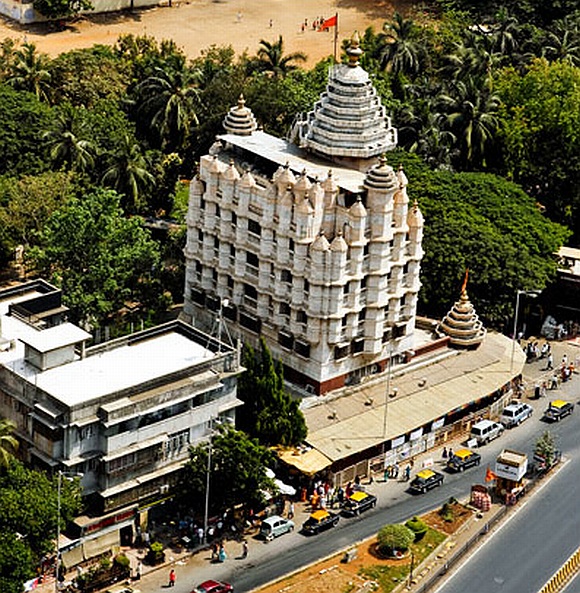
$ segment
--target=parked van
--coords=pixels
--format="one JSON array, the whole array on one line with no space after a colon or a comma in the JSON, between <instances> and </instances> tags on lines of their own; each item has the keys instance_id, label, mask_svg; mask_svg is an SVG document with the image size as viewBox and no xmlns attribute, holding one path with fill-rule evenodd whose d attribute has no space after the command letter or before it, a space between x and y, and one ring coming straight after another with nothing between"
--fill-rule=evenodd
<instances>
[{"instance_id":1,"label":"parked van","mask_svg":"<svg viewBox=\"0 0 580 593\"><path fill-rule=\"evenodd\" d=\"M501 423L506 427L509 428L516 426L531 416L533 412L533 408L529 404L523 403L512 403L505 407L500 418Z\"/></svg>"},{"instance_id":2,"label":"parked van","mask_svg":"<svg viewBox=\"0 0 580 593\"><path fill-rule=\"evenodd\" d=\"M476 439L478 446L483 445L500 436L504 430L504 426L500 423L489 420L482 420L473 425L469 438Z\"/></svg>"},{"instance_id":3,"label":"parked van","mask_svg":"<svg viewBox=\"0 0 580 593\"><path fill-rule=\"evenodd\" d=\"M290 520L277 515L274 515L262 520L260 531L261 536L268 541L270 541L274 538L294 530L294 522Z\"/></svg>"}]
</instances>

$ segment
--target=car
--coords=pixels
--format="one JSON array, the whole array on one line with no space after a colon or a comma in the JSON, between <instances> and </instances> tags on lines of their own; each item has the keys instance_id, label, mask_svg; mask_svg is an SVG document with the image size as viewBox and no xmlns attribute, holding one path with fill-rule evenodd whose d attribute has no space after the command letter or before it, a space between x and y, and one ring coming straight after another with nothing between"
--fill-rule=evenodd
<instances>
[{"instance_id":1,"label":"car","mask_svg":"<svg viewBox=\"0 0 580 593\"><path fill-rule=\"evenodd\" d=\"M295 525L292 520L277 515L273 515L261 521L260 534L266 541L270 541L279 536L293 531Z\"/></svg>"},{"instance_id":2,"label":"car","mask_svg":"<svg viewBox=\"0 0 580 593\"><path fill-rule=\"evenodd\" d=\"M470 438L476 440L478 447L488 443L492 440L498 437L503 433L505 429L503 425L497 422L485 419L487 420L482 420L473 425L470 434Z\"/></svg>"},{"instance_id":3,"label":"car","mask_svg":"<svg viewBox=\"0 0 580 593\"><path fill-rule=\"evenodd\" d=\"M305 534L317 534L321 531L337 525L339 521L339 515L324 509L314 511L303 525L302 529Z\"/></svg>"},{"instance_id":4,"label":"car","mask_svg":"<svg viewBox=\"0 0 580 593\"><path fill-rule=\"evenodd\" d=\"M447 462L446 467L452 471L462 472L466 469L473 466L479 466L481 459L481 455L467 448L463 448L452 453Z\"/></svg>"},{"instance_id":5,"label":"car","mask_svg":"<svg viewBox=\"0 0 580 593\"><path fill-rule=\"evenodd\" d=\"M356 515L368 509L376 506L377 502L377 497L369 493L361 491L356 491L348 497L344 503L342 511L344 515Z\"/></svg>"},{"instance_id":6,"label":"car","mask_svg":"<svg viewBox=\"0 0 580 593\"><path fill-rule=\"evenodd\" d=\"M559 420L572 413L574 408L574 404L563 400L555 400L550 403L543 416L544 419L549 421L558 422Z\"/></svg>"},{"instance_id":7,"label":"car","mask_svg":"<svg viewBox=\"0 0 580 593\"><path fill-rule=\"evenodd\" d=\"M415 478L411 481L410 486L411 491L416 492L424 493L433 488L440 486L443 482L444 476L440 473L434 470L428 469L423 469L416 474Z\"/></svg>"},{"instance_id":8,"label":"car","mask_svg":"<svg viewBox=\"0 0 580 593\"><path fill-rule=\"evenodd\" d=\"M505 407L500 418L501 423L507 428L511 428L520 424L531 416L533 412L533 408L527 403L514 402Z\"/></svg>"},{"instance_id":9,"label":"car","mask_svg":"<svg viewBox=\"0 0 580 593\"><path fill-rule=\"evenodd\" d=\"M207 580L196 587L191 593L233 593L234 590L232 585L228 583L214 580Z\"/></svg>"}]
</instances>

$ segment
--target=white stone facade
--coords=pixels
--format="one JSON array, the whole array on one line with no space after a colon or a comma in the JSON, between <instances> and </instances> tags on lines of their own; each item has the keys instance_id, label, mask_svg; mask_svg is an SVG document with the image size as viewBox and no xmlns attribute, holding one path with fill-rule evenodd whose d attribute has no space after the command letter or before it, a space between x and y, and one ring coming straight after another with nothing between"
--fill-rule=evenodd
<instances>
[{"instance_id":1,"label":"white stone facade","mask_svg":"<svg viewBox=\"0 0 580 593\"><path fill-rule=\"evenodd\" d=\"M334 158L332 134L324 136L329 143L323 161L321 143L317 142L316 157L310 151L259 131L223 134L200 162L199 173L191 183L187 220L186 269L184 318L207 330L221 310L230 334L255 344L262 335L275 356L284 361L286 379L310 392L321 393L357 381L364 375L383 371L390 353L396 358L411 357L422 251L423 218L416 204L409 207L406 176L402 170L395 172L384 159L367 158L367 173L361 172L359 156L366 141L360 139L354 155L341 154L339 159ZM372 145L387 146L394 135L388 123L377 124L376 113L385 115L380 102L372 112L372 130L382 130L383 136L369 135ZM348 65L338 65L330 80L352 81L369 78L354 60ZM369 111L353 111L364 120ZM338 132L341 143L351 135ZM300 137L309 136L303 126ZM316 128L312 115L307 120Z\"/></svg>"}]
</instances>

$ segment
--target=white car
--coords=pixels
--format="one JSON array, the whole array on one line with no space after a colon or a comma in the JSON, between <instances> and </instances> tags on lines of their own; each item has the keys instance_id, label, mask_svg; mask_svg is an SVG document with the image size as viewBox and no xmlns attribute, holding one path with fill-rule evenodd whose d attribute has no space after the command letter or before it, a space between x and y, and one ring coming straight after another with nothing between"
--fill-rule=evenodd
<instances>
[{"instance_id":1,"label":"white car","mask_svg":"<svg viewBox=\"0 0 580 593\"><path fill-rule=\"evenodd\" d=\"M520 424L531 416L533 412L533 408L527 403L519 403L512 403L505 407L500 418L501 423L507 428L511 428Z\"/></svg>"}]
</instances>

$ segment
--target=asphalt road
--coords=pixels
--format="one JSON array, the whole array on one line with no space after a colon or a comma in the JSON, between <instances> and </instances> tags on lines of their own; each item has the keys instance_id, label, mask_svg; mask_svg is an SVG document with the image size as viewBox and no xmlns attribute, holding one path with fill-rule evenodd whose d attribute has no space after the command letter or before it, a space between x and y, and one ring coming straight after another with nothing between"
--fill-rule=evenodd
<instances>
[{"instance_id":1,"label":"asphalt road","mask_svg":"<svg viewBox=\"0 0 580 593\"><path fill-rule=\"evenodd\" d=\"M579 544L580 518L578 511L578 478L580 474L580 443L578 436L580 425L580 410L576 409L573 415L550 427L551 431L556 435L566 458L565 463L551 480L546 481L531 497L522 500L522 505L476 553L467 559L437 590L446 593L463 593L468 590L480 593L518 593L539 591L543 586L577 548ZM572 382L566 387L573 401L578 401L578 385ZM579 578L568 591L580 591Z\"/></svg>"}]
</instances>

